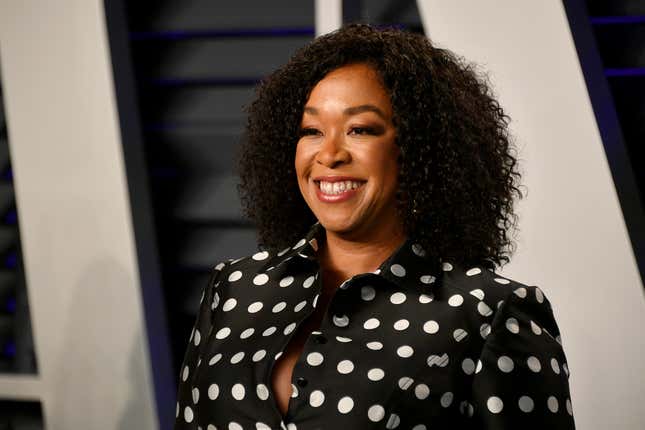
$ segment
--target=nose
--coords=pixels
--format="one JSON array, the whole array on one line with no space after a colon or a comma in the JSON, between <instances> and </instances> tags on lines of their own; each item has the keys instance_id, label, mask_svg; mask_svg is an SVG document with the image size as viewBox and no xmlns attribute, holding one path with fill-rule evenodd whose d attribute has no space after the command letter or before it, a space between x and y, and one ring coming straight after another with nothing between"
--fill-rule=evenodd
<instances>
[{"instance_id":1,"label":"nose","mask_svg":"<svg viewBox=\"0 0 645 430\"><path fill-rule=\"evenodd\" d=\"M318 163L330 168L334 168L338 165L347 163L351 160L351 156L345 147L344 134L341 132L334 132L326 135L316 156L316 160Z\"/></svg>"}]
</instances>

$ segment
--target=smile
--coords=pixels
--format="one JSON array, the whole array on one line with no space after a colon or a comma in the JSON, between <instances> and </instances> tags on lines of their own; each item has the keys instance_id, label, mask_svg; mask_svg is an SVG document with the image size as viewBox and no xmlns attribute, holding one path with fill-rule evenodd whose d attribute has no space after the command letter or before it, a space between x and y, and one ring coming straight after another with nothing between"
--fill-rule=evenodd
<instances>
[{"instance_id":1,"label":"smile","mask_svg":"<svg viewBox=\"0 0 645 430\"><path fill-rule=\"evenodd\" d=\"M364 181L351 181L337 181L333 182L321 181L314 181L316 185L316 194L320 201L327 202L339 202L347 200L354 196L357 192L365 183Z\"/></svg>"}]
</instances>

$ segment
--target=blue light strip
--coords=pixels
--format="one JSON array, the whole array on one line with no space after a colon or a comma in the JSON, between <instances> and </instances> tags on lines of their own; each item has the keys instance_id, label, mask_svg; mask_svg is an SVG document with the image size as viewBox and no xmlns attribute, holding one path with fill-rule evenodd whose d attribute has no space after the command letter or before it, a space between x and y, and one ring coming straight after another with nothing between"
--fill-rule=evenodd
<instances>
[{"instance_id":1,"label":"blue light strip","mask_svg":"<svg viewBox=\"0 0 645 430\"><path fill-rule=\"evenodd\" d=\"M597 16L595 17L590 17L590 22L594 25L599 25L634 24L645 24L645 16Z\"/></svg>"},{"instance_id":2,"label":"blue light strip","mask_svg":"<svg viewBox=\"0 0 645 430\"><path fill-rule=\"evenodd\" d=\"M641 76L645 76L645 68L609 68L604 70L605 76L610 77L624 77Z\"/></svg>"},{"instance_id":3,"label":"blue light strip","mask_svg":"<svg viewBox=\"0 0 645 430\"><path fill-rule=\"evenodd\" d=\"M132 41L153 40L180 40L200 38L234 38L257 37L274 37L315 36L315 29L312 27L303 27L301 28L282 28L260 29L241 29L219 30L176 30L156 31L130 32L130 38Z\"/></svg>"}]
</instances>

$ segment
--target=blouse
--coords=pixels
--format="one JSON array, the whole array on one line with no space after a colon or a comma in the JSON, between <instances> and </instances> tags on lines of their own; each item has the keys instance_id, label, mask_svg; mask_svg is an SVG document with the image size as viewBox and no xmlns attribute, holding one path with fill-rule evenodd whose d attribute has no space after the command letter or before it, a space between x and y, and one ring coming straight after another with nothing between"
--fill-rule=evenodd
<instances>
[{"instance_id":1,"label":"blouse","mask_svg":"<svg viewBox=\"0 0 645 430\"><path fill-rule=\"evenodd\" d=\"M375 272L358 274L344 281L333 294L319 328L309 335L292 373L292 393L285 417L279 410L270 385L272 368L300 324L315 310L322 285L316 252L326 230L317 222L298 243L279 252L265 251L215 265L202 295L200 307L180 372L175 430L203 430L280 429L285 430L344 429L538 429L567 430L575 428L568 382L570 374L550 302L539 287L526 285L499 275L484 266L465 267L445 261L433 265L422 247L409 237Z\"/></svg>"}]
</instances>

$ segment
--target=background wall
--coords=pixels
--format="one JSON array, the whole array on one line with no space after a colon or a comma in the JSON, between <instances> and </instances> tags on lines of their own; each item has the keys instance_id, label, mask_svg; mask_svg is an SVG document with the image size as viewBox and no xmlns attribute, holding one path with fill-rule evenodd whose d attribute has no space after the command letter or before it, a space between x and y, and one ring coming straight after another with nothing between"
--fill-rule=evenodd
<instances>
[{"instance_id":1,"label":"background wall","mask_svg":"<svg viewBox=\"0 0 645 430\"><path fill-rule=\"evenodd\" d=\"M563 345L569 363L572 404L577 427L581 429L645 429L645 415L642 408L645 401L645 361L641 358L645 350L645 300L641 281L601 139L563 6L560 1L498 1L493 9L489 3L475 0L419 0L419 6L425 27L434 41L479 64L489 72L502 104L512 118L512 127L524 164L524 182L529 195L519 203L520 226L518 252L502 273L521 282L539 285L551 301L562 333Z\"/></svg>"}]
</instances>

